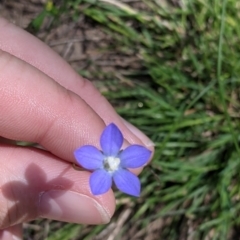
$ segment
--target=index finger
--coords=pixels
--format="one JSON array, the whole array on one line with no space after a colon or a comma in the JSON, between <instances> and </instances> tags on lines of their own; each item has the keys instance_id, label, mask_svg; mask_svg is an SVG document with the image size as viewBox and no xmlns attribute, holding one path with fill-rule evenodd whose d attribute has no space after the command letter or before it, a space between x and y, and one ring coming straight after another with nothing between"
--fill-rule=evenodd
<instances>
[{"instance_id":1,"label":"index finger","mask_svg":"<svg viewBox=\"0 0 240 240\"><path fill-rule=\"evenodd\" d=\"M0 18L0 49L1 49L23 60L40 70L53 79L65 88L79 95L99 116L106 124L113 122L121 129L126 140L132 144L141 144L153 150L153 144L147 136L131 125L122 120L109 103L95 88L89 81L79 76L66 62L47 46L33 36L3 19Z\"/></svg>"},{"instance_id":2,"label":"index finger","mask_svg":"<svg viewBox=\"0 0 240 240\"><path fill-rule=\"evenodd\" d=\"M99 146L99 137L105 125L101 118L88 106L86 102L77 95L61 86L46 75L30 65L22 61L7 53L0 50L0 108L1 115L0 118L0 136L11 139L34 142L37 142L54 154L62 158L70 161L74 161L73 155L73 151L78 147L85 144L89 144Z\"/></svg>"}]
</instances>

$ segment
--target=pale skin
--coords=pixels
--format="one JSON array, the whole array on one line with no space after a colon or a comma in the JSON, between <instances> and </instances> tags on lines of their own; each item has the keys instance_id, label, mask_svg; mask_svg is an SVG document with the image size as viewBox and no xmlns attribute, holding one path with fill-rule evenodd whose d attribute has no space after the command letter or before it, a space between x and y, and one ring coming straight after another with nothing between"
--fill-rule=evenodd
<instances>
[{"instance_id":1,"label":"pale skin","mask_svg":"<svg viewBox=\"0 0 240 240\"><path fill-rule=\"evenodd\" d=\"M123 120L108 102L89 81L80 77L65 61L46 45L33 36L5 20L0 18L0 134L1 138L0 145L0 163L1 167L0 184L0 239L22 239L22 223L41 217L63 221L87 224L103 224L109 222L115 210L115 199L112 189L100 196L92 196L88 182L90 173L86 171L77 171L71 165L75 162L73 151L82 145L89 144L99 147L99 138L106 124L113 122L122 130L125 140L124 145L135 144L141 144L153 151L153 144L143 133ZM46 150L15 146L12 140L19 140L37 143ZM135 173L139 173L142 169L138 169Z\"/></svg>"}]
</instances>

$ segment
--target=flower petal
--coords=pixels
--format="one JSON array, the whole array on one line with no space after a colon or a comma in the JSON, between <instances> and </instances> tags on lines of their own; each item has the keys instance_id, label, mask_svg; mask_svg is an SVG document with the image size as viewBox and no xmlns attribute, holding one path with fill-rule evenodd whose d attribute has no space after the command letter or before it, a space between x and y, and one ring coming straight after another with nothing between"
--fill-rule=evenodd
<instances>
[{"instance_id":1,"label":"flower petal","mask_svg":"<svg viewBox=\"0 0 240 240\"><path fill-rule=\"evenodd\" d=\"M82 147L76 150L75 149L74 155L77 161L82 167L87 169L90 170L94 170L102 167L104 158L102 153L95 147L90 145L86 145Z\"/></svg>"},{"instance_id":2,"label":"flower petal","mask_svg":"<svg viewBox=\"0 0 240 240\"><path fill-rule=\"evenodd\" d=\"M112 182L112 178L110 174L104 170L100 169L93 172L90 177L90 186L91 190L94 195L98 195L102 194L106 192L111 188Z\"/></svg>"},{"instance_id":3,"label":"flower petal","mask_svg":"<svg viewBox=\"0 0 240 240\"><path fill-rule=\"evenodd\" d=\"M103 152L106 156L116 156L118 153L123 143L123 136L121 132L115 124L111 123L105 128L101 136L100 142Z\"/></svg>"},{"instance_id":4,"label":"flower petal","mask_svg":"<svg viewBox=\"0 0 240 240\"><path fill-rule=\"evenodd\" d=\"M140 145L131 145L125 149L120 153L119 157L121 160L121 166L125 168L137 168L142 166L147 163L151 155L151 151L144 147Z\"/></svg>"},{"instance_id":5,"label":"flower petal","mask_svg":"<svg viewBox=\"0 0 240 240\"><path fill-rule=\"evenodd\" d=\"M113 179L118 189L123 192L133 196L139 197L141 188L139 179L134 174L127 170L123 169L116 171L113 176Z\"/></svg>"}]
</instances>

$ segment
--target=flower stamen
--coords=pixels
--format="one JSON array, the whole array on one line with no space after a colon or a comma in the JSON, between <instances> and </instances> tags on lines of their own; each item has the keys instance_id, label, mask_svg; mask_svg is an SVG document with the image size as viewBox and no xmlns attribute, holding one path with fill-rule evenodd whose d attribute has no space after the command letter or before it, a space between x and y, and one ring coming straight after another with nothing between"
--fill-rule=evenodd
<instances>
[{"instance_id":1,"label":"flower stamen","mask_svg":"<svg viewBox=\"0 0 240 240\"><path fill-rule=\"evenodd\" d=\"M104 161L103 165L105 170L109 172L113 172L117 170L118 170L120 163L121 162L119 158L117 157L111 156L109 156L105 158Z\"/></svg>"}]
</instances>

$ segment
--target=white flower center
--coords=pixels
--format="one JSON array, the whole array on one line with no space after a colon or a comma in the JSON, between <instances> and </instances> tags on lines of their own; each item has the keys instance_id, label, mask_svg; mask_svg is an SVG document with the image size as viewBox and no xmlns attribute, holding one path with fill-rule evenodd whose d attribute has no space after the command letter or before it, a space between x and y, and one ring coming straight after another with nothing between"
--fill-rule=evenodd
<instances>
[{"instance_id":1,"label":"white flower center","mask_svg":"<svg viewBox=\"0 0 240 240\"><path fill-rule=\"evenodd\" d=\"M120 163L120 159L116 157L110 156L109 156L105 158L104 162L104 166L105 170L110 171L108 172L113 172L117 170L119 167Z\"/></svg>"}]
</instances>

